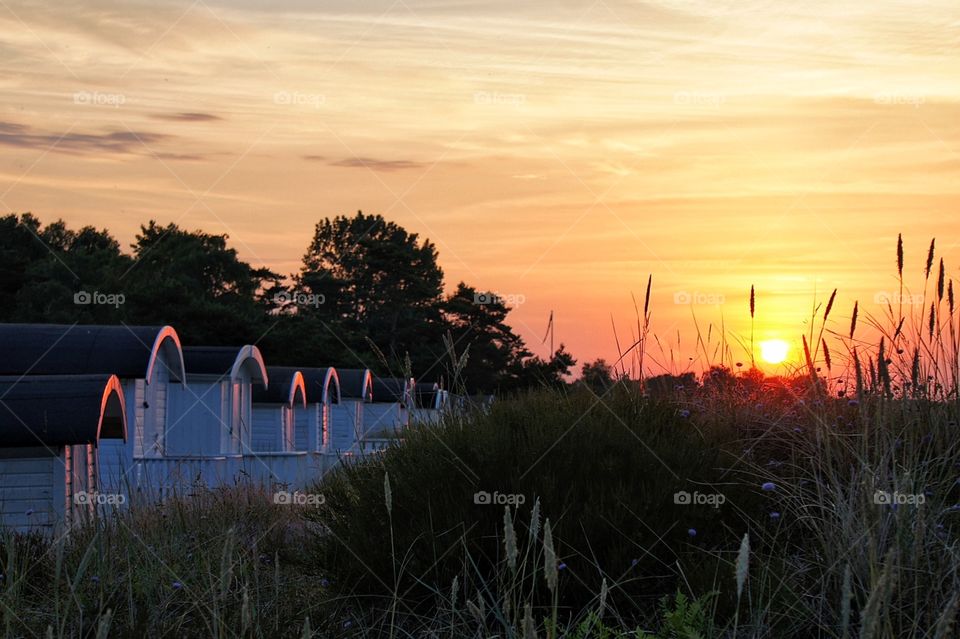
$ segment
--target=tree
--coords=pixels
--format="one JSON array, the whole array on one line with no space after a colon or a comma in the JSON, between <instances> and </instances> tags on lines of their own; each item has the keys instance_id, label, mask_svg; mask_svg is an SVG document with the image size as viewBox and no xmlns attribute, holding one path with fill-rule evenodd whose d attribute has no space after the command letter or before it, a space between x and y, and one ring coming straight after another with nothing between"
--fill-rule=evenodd
<instances>
[{"instance_id":1,"label":"tree","mask_svg":"<svg viewBox=\"0 0 960 639\"><path fill-rule=\"evenodd\" d=\"M297 309L298 313L321 319L328 327L364 353L371 351L363 342L369 340L388 358L390 366L399 366L409 354L415 371L431 368L442 354L440 347L442 332L440 305L442 298L443 273L438 264L436 246L379 215L366 215L360 210L355 217L340 216L319 222L296 281L297 290L308 300L323 300L322 304L308 304Z\"/></svg>"},{"instance_id":2,"label":"tree","mask_svg":"<svg viewBox=\"0 0 960 639\"><path fill-rule=\"evenodd\" d=\"M126 312L120 276L131 262L121 253L119 243L106 231L87 226L77 231L71 231L61 219L44 227L30 213L22 216L11 215L0 218L0 316L5 321L85 323L117 323L125 320Z\"/></svg>"},{"instance_id":3,"label":"tree","mask_svg":"<svg viewBox=\"0 0 960 639\"><path fill-rule=\"evenodd\" d=\"M614 374L610 365L603 358L599 358L593 362L583 364L581 375L582 382L596 393L601 395L611 388L614 383Z\"/></svg>"},{"instance_id":4,"label":"tree","mask_svg":"<svg viewBox=\"0 0 960 639\"><path fill-rule=\"evenodd\" d=\"M530 356L521 338L515 334L505 320L510 310L498 297L488 294L479 294L476 289L460 281L455 292L448 296L443 305L443 316L453 341L454 348L458 354L468 350L467 360L460 380L469 392L488 394L493 393L510 380L508 371L521 363L523 359Z\"/></svg>"},{"instance_id":5,"label":"tree","mask_svg":"<svg viewBox=\"0 0 960 639\"><path fill-rule=\"evenodd\" d=\"M279 283L279 276L266 268L255 268L240 259L234 249L227 247L227 236L186 231L171 223L164 227L151 220L148 225L142 226L134 244L134 263L124 278L131 322L142 324L174 324L184 340L194 344L242 344L258 340L268 327L266 312L269 306L263 292Z\"/></svg>"},{"instance_id":6,"label":"tree","mask_svg":"<svg viewBox=\"0 0 960 639\"><path fill-rule=\"evenodd\" d=\"M565 350L565 346L561 343L559 348L552 354L549 360L545 360L537 356L531 357L522 361L514 370L513 386L518 389L524 389L540 387L560 388L566 385L566 378L571 374L570 369L576 364L576 360L570 353Z\"/></svg>"}]
</instances>

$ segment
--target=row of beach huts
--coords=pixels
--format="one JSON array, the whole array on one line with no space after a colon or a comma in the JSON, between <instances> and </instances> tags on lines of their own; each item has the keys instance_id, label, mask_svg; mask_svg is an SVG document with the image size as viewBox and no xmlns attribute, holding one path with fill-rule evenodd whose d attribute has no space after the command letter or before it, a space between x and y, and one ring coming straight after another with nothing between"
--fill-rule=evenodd
<instances>
[{"instance_id":1,"label":"row of beach huts","mask_svg":"<svg viewBox=\"0 0 960 639\"><path fill-rule=\"evenodd\" d=\"M75 523L101 506L157 500L199 489L251 482L283 491L306 487L346 459L378 452L399 440L410 425L435 423L448 405L449 394L436 384L376 376L369 370L326 367L268 367L255 344L232 347L183 346L173 327L0 324L0 525L9 529L33 529Z\"/></svg>"}]
</instances>

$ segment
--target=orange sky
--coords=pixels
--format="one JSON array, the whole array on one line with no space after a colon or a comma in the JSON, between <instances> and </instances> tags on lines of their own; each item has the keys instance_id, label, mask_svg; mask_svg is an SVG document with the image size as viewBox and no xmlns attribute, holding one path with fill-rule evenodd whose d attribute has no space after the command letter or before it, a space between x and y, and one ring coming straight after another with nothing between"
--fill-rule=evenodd
<instances>
[{"instance_id":1,"label":"orange sky","mask_svg":"<svg viewBox=\"0 0 960 639\"><path fill-rule=\"evenodd\" d=\"M0 211L32 211L42 219L109 227L125 245L148 218L228 235L245 259L287 273L296 269L318 218L360 210L382 214L437 243L449 288L459 280L524 299L511 319L531 345L539 345L550 309L556 312L556 334L580 360L616 356L610 319L613 314L626 342L634 319L631 292L642 298L647 273L654 273L654 331L692 346L694 310L702 327L723 317L729 331L747 334L749 285L758 288L757 339L796 338L805 328L815 289L821 298L839 286L838 323L844 324L854 297L880 313L873 296L893 288L895 235L904 232L909 270L920 272L929 238L935 235L948 265L960 265L960 107L960 2L784 2L769 0L601 0L512 3L479 1L243 1L45 3L1 0L0 10ZM686 292L701 305L674 304Z\"/></svg>"}]
</instances>

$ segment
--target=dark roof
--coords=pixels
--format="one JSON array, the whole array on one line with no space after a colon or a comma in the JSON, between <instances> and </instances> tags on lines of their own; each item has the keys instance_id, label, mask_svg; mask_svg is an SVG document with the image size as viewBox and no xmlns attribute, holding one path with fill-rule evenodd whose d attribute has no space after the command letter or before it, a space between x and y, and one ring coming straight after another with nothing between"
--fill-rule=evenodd
<instances>
[{"instance_id":1,"label":"dark roof","mask_svg":"<svg viewBox=\"0 0 960 639\"><path fill-rule=\"evenodd\" d=\"M386 378L375 376L373 379L373 400L376 404L385 402L390 403L403 402L407 400L410 380L400 378Z\"/></svg>"},{"instance_id":2,"label":"dark roof","mask_svg":"<svg viewBox=\"0 0 960 639\"><path fill-rule=\"evenodd\" d=\"M56 446L95 443L102 438L126 439L125 403L119 379L112 375L66 375L50 376L0 377L0 447Z\"/></svg>"},{"instance_id":3,"label":"dark roof","mask_svg":"<svg viewBox=\"0 0 960 639\"><path fill-rule=\"evenodd\" d=\"M324 391L327 390L332 393L332 403L339 403L340 397L340 389L338 376L338 372L332 367L325 368L298 368L303 376L306 392L306 399L308 403L322 403L324 400Z\"/></svg>"},{"instance_id":4,"label":"dark roof","mask_svg":"<svg viewBox=\"0 0 960 639\"><path fill-rule=\"evenodd\" d=\"M151 379L157 353L163 347L171 356L170 378L181 380L183 373L182 353L178 336L172 327L31 324L0 324L0 375L54 375L115 374L122 379L139 378Z\"/></svg>"},{"instance_id":5,"label":"dark roof","mask_svg":"<svg viewBox=\"0 0 960 639\"><path fill-rule=\"evenodd\" d=\"M438 384L434 383L416 383L414 389L414 401L417 408L432 409L437 408L441 391Z\"/></svg>"},{"instance_id":6,"label":"dark roof","mask_svg":"<svg viewBox=\"0 0 960 639\"><path fill-rule=\"evenodd\" d=\"M292 367L267 367L267 374L270 382L267 388L260 386L254 386L252 396L252 403L290 404L295 395L295 389L299 387L304 396L304 402L306 402L304 379L299 369Z\"/></svg>"},{"instance_id":7,"label":"dark roof","mask_svg":"<svg viewBox=\"0 0 960 639\"><path fill-rule=\"evenodd\" d=\"M351 399L363 399L368 401L371 393L372 385L372 376L369 369L349 369L337 368L338 379L339 378L341 397Z\"/></svg>"},{"instance_id":8,"label":"dark roof","mask_svg":"<svg viewBox=\"0 0 960 639\"><path fill-rule=\"evenodd\" d=\"M259 381L266 379L266 371L258 347L250 345L240 347L232 346L200 346L184 347L183 352L184 361L187 374L196 375L217 375L224 378L229 377L236 373L238 368L246 364L253 369L253 378Z\"/></svg>"}]
</instances>

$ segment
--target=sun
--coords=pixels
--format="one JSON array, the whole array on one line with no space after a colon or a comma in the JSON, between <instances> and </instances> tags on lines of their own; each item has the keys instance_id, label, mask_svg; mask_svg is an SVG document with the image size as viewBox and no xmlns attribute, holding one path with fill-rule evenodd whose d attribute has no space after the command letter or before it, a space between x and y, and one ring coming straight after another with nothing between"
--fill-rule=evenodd
<instances>
[{"instance_id":1,"label":"sun","mask_svg":"<svg viewBox=\"0 0 960 639\"><path fill-rule=\"evenodd\" d=\"M783 340L774 339L764 341L759 343L762 360L768 363L775 364L779 364L786 360L789 350L789 344Z\"/></svg>"}]
</instances>

